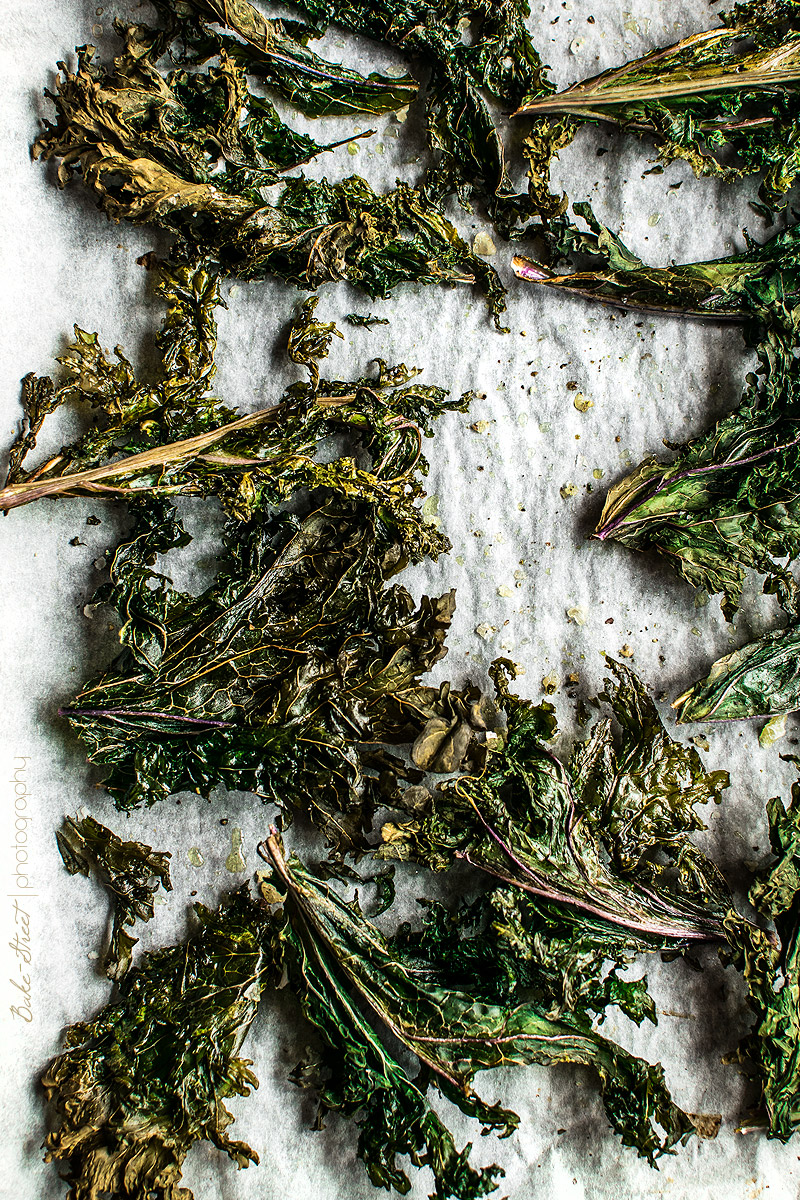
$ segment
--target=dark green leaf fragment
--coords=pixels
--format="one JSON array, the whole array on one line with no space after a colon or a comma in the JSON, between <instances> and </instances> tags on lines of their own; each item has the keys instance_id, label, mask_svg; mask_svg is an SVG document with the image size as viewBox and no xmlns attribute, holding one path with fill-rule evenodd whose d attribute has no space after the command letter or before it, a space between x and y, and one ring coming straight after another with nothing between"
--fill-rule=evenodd
<instances>
[{"instance_id":1,"label":"dark green leaf fragment","mask_svg":"<svg viewBox=\"0 0 800 1200\"><path fill-rule=\"evenodd\" d=\"M786 714L800 709L800 628L794 624L775 630L716 661L706 678L698 681L673 702L680 723L704 720L729 720Z\"/></svg>"},{"instance_id":2,"label":"dark green leaf fragment","mask_svg":"<svg viewBox=\"0 0 800 1200\"><path fill-rule=\"evenodd\" d=\"M788 809L777 796L766 804L774 862L759 873L749 895L753 906L775 925L776 935L769 936L750 927L730 939L735 948L734 960L745 975L750 1005L757 1016L754 1026L735 1056L753 1068L761 1087L761 1110L752 1124L753 1129L766 1126L768 1135L786 1143L800 1123L800 784L795 781Z\"/></svg>"},{"instance_id":3,"label":"dark green leaf fragment","mask_svg":"<svg viewBox=\"0 0 800 1200\"><path fill-rule=\"evenodd\" d=\"M377 325L387 325L390 323L388 319L375 316L371 314L363 314L349 313L344 318L347 323L353 326L358 327L371 328Z\"/></svg>"},{"instance_id":4,"label":"dark green leaf fragment","mask_svg":"<svg viewBox=\"0 0 800 1200\"><path fill-rule=\"evenodd\" d=\"M94 871L110 895L113 909L113 925L110 944L103 965L109 977L119 981L132 965L132 947L138 942L127 931L137 920L148 921L153 918L155 897L160 887L167 891L172 890L169 869L170 853L154 852L150 846L137 841L124 841L89 815L79 819L66 818L62 830L56 833L58 847L69 874L79 873L87 877Z\"/></svg>"},{"instance_id":5,"label":"dark green leaf fragment","mask_svg":"<svg viewBox=\"0 0 800 1200\"><path fill-rule=\"evenodd\" d=\"M186 943L145 955L121 982L118 995L91 1021L70 1026L65 1035L66 1048L46 1069L41 1080L57 1116L57 1127L46 1137L47 1158L64 1164L71 1200L99 1200L107 1196L136 1200L157 1195L161 1200L192 1200L192 1192L180 1186L182 1164L193 1143L207 1139L242 1167L259 1158L246 1143L229 1139L227 1128L234 1119L224 1104L229 1097L246 1094L258 1084L240 1050L256 1012L260 993L272 968L263 947L271 920L266 909L243 888L229 895L216 912L196 905L200 928Z\"/></svg>"},{"instance_id":6,"label":"dark green leaf fragment","mask_svg":"<svg viewBox=\"0 0 800 1200\"><path fill-rule=\"evenodd\" d=\"M306 1014L317 1024L328 1046L321 1065L329 1067L327 1078L317 1083L322 1113L329 1109L359 1114L359 1150L373 1181L405 1192L410 1184L396 1162L396 1154L409 1153L414 1161L431 1164L437 1183L436 1196L470 1198L493 1191L496 1166L478 1174L467 1167L468 1147L458 1156L448 1132L427 1108L423 1089L431 1083L468 1114L507 1137L517 1126L519 1117L499 1105L487 1106L471 1088L475 1073L508 1064L575 1062L591 1066L599 1075L609 1119L625 1144L634 1145L650 1162L692 1132L692 1122L670 1099L660 1066L652 1067L594 1033L588 1022L548 1019L535 1003L510 1004L489 1000L478 984L474 992L452 978L450 962L433 952L431 940L386 939L364 918L356 904L348 904L293 858L287 863L275 836L265 844L287 896L287 919L280 936L290 981L302 998ZM415 1086L408 1082L365 1018L367 1014L390 1030L420 1061L424 1069Z\"/></svg>"}]
</instances>

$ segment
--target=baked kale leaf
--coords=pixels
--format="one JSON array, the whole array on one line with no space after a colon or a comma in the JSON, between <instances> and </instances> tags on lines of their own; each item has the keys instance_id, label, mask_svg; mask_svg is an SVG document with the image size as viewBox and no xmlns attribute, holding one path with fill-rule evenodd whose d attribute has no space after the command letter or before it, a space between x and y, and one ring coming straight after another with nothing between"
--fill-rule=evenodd
<instances>
[{"instance_id":1,"label":"baked kale leaf","mask_svg":"<svg viewBox=\"0 0 800 1200\"><path fill-rule=\"evenodd\" d=\"M537 94L521 103L517 115L565 118L573 128L584 122L603 122L653 138L663 163L683 158L698 175L715 175L729 180L758 173L761 177L760 195L767 204L779 205L800 171L795 131L800 109L800 8L794 0L756 0L722 15L724 26L694 34L674 44L574 84L554 96Z\"/></svg>"},{"instance_id":2,"label":"baked kale leaf","mask_svg":"<svg viewBox=\"0 0 800 1200\"><path fill-rule=\"evenodd\" d=\"M705 720L732 720L762 716L777 717L800 709L800 627L793 622L782 628L773 630L716 661L705 678L697 681L673 702L680 723Z\"/></svg>"},{"instance_id":3,"label":"baked kale leaf","mask_svg":"<svg viewBox=\"0 0 800 1200\"><path fill-rule=\"evenodd\" d=\"M231 522L226 537L229 552L213 584L198 597L177 593L164 581L151 589L149 568L134 564L132 586L117 588L114 601L126 611L125 648L104 675L86 685L63 711L86 745L91 760L108 768L104 783L120 808L151 804L175 792L191 790L207 796L217 786L252 791L288 810L303 810L340 850L358 851L380 792L401 768L376 756L378 744L408 742L436 713L451 714L455 698L446 690L421 686L420 678L444 653L444 640L454 607L452 593L415 606L405 588L384 581L412 552L370 505L333 499L303 519L259 512L249 523ZM135 529L130 546L140 554L154 523L154 501L147 501L143 532ZM364 772L377 761L378 776Z\"/></svg>"},{"instance_id":4,"label":"baked kale leaf","mask_svg":"<svg viewBox=\"0 0 800 1200\"><path fill-rule=\"evenodd\" d=\"M519 223L538 212L528 197L515 194L506 166L503 141L487 100L508 110L517 107L526 95L544 95L554 90L525 26L531 10L526 0L452 0L432 4L427 0L292 0L320 33L331 22L390 45L429 68L430 75L425 96L428 143L436 158L425 180L424 195L436 203L455 190L465 205L473 198L481 200L502 233L520 235Z\"/></svg>"},{"instance_id":5,"label":"baked kale leaf","mask_svg":"<svg viewBox=\"0 0 800 1200\"><path fill-rule=\"evenodd\" d=\"M159 364L154 382L140 380L119 346L112 361L100 347L98 335L76 329L76 341L58 361L67 371L67 382L58 388L50 378L27 376L23 389L24 426L11 449L6 485L0 492L0 508L3 512L46 496L83 495L121 499L162 498L176 495L215 496L231 514L245 521L261 503L279 503L301 489L328 486L348 498L371 497L398 526L416 535L420 553L441 549L447 544L415 510L413 503L422 493L419 477L428 470L420 445L431 434L433 420L444 411L465 409L469 397L449 401L444 389L416 382L420 370L374 360L378 371L354 381L321 380L318 362L326 356L337 327L315 317L316 297L306 301L290 328L287 350L290 359L307 370L309 379L291 384L277 404L242 415L209 392L215 371L216 323L214 310L219 301L219 277L205 268L162 267L158 286L168 305L163 331L155 338ZM60 406L88 404L92 419L89 430L36 468L27 471L23 465L46 418ZM318 460L320 447L331 437L345 437L352 452L328 463Z\"/></svg>"},{"instance_id":6,"label":"baked kale leaf","mask_svg":"<svg viewBox=\"0 0 800 1200\"><path fill-rule=\"evenodd\" d=\"M231 1140L226 1130L234 1118L224 1104L229 1097L246 1094L258 1084L240 1050L257 1010L260 992L269 977L271 962L264 948L271 919L264 905L252 901L246 887L231 893L215 912L196 904L199 929L186 943L147 954L123 977L117 994L92 1021L74 1024L65 1032L65 1049L46 1069L41 1080L59 1122L46 1139L47 1159L64 1163L71 1200L96 1200L108 1196L128 1200L154 1196L168 1200L192 1200L192 1192L180 1186L182 1164L193 1143L208 1139L243 1168L259 1158L247 1143Z\"/></svg>"},{"instance_id":7,"label":"baked kale leaf","mask_svg":"<svg viewBox=\"0 0 800 1200\"><path fill-rule=\"evenodd\" d=\"M704 434L681 447L676 461L668 464L650 457L610 490L595 535L601 540L614 539L634 549L652 550L664 556L687 581L711 594L721 593L723 611L729 620L738 608L746 572L753 569L767 576L767 589L776 591L790 615L797 613L797 586L788 565L778 560L795 558L800 550L800 512L797 499L800 476L800 409L798 405L798 361L795 355L800 310L778 305L759 314L763 319L756 348L758 367L749 375L741 403Z\"/></svg>"},{"instance_id":8,"label":"baked kale leaf","mask_svg":"<svg viewBox=\"0 0 800 1200\"><path fill-rule=\"evenodd\" d=\"M417 1165L430 1165L436 1180L436 1196L471 1200L494 1190L498 1166L477 1172L468 1165L469 1145L459 1154L447 1129L430 1108L424 1094L431 1085L488 1129L510 1135L519 1123L515 1112L483 1102L471 1087L476 1072L504 1065L574 1062L590 1066L599 1076L609 1120L626 1145L635 1146L650 1162L694 1131L692 1121L671 1101L660 1066L651 1066L600 1036L583 1013L566 1013L554 1020L537 1001L501 999L479 968L484 941L462 924L455 957L430 922L419 936L407 930L387 940L363 916L357 902L347 903L294 857L287 861L275 835L260 849L274 864L276 882L286 894L284 923L278 936L280 959L309 1019L317 1026L325 1046L318 1062L301 1064L296 1078L317 1089L320 1121L328 1110L355 1116L360 1129L358 1150L373 1183L406 1192L410 1184L396 1158L406 1153ZM389 1030L420 1061L420 1074L412 1083L375 1031L374 1024Z\"/></svg>"},{"instance_id":9,"label":"baked kale leaf","mask_svg":"<svg viewBox=\"0 0 800 1200\"><path fill-rule=\"evenodd\" d=\"M148 921L153 918L155 897L160 886L166 891L172 891L169 868L170 853L154 852L151 847L138 841L125 841L89 815L78 819L66 818L62 830L56 833L57 845L69 874L81 874L87 877L94 871L108 892L113 905L113 924L110 943L103 965L109 978L120 980L132 964L132 950L138 940L129 934L126 927L133 927L137 920Z\"/></svg>"},{"instance_id":10,"label":"baked kale leaf","mask_svg":"<svg viewBox=\"0 0 800 1200\"><path fill-rule=\"evenodd\" d=\"M429 198L402 181L391 194L378 195L363 178L352 176L336 184L283 174L329 148L291 131L267 100L250 92L240 55L220 44L216 52L219 65L196 71L182 67L163 75L156 66L177 31L171 24L164 32L140 26L118 27L126 43L110 71L95 60L93 46L80 47L76 73L63 66L55 96L56 118L35 143L34 156L59 160L58 179L62 187L77 172L109 218L160 226L174 235L173 257L182 260L213 260L225 274L252 279L275 275L310 291L325 282L346 279L373 297L386 297L401 282L477 284L485 292L497 325L505 305L503 288L495 271L471 250Z\"/></svg>"},{"instance_id":11,"label":"baked kale leaf","mask_svg":"<svg viewBox=\"0 0 800 1200\"><path fill-rule=\"evenodd\" d=\"M571 224L560 232L558 256L580 255L602 260L599 266L560 275L530 258L515 255L512 266L518 278L589 299L635 311L661 312L722 321L747 321L762 310L776 304L795 305L800 297L800 227L793 225L762 245L749 238L746 251L717 259L658 268L647 266L623 244L619 237L597 219L588 203L574 203L573 211L585 221L588 231Z\"/></svg>"},{"instance_id":12,"label":"baked kale leaf","mask_svg":"<svg viewBox=\"0 0 800 1200\"><path fill-rule=\"evenodd\" d=\"M514 665L499 659L493 669L499 704L506 716L507 730L502 748L489 753L483 772L444 784L417 805L412 819L383 826L383 857L420 861L435 870L445 869L458 857L508 885L515 898L520 891L531 918L545 923L551 913L563 924L580 925L587 937L616 935L628 948L685 947L695 942L725 941L723 921L733 901L717 868L690 839L690 832L704 828L693 806L708 801L718 802L729 780L726 772L705 773L696 751L670 739L640 681L626 668L609 660L617 682L608 681L606 697L619 728L616 737L609 717L597 723L587 743L577 746L569 765L562 764L547 745L557 730L552 706L519 699L510 692L505 673Z\"/></svg>"},{"instance_id":13,"label":"baked kale leaf","mask_svg":"<svg viewBox=\"0 0 800 1200\"><path fill-rule=\"evenodd\" d=\"M756 1078L761 1090L759 1110L745 1128L767 1129L767 1135L786 1143L800 1124L800 785L796 781L792 788L792 798L787 808L779 797L772 798L767 805L773 863L759 872L749 894L752 905L775 926L775 934L755 933L751 927L732 940L735 950L733 958L745 976L749 1001L757 1020L735 1055ZM800 765L792 755L790 761Z\"/></svg>"}]
</instances>

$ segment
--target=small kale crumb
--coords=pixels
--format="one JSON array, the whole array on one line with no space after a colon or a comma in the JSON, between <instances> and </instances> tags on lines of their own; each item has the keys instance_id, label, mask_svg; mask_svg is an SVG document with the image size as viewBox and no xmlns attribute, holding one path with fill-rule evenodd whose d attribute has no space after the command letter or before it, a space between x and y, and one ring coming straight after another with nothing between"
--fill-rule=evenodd
<instances>
[{"instance_id":1,"label":"small kale crumb","mask_svg":"<svg viewBox=\"0 0 800 1200\"><path fill-rule=\"evenodd\" d=\"M375 325L387 325L391 322L386 318L381 318L370 314L362 315L354 313L349 313L343 319L352 326L359 327L370 328Z\"/></svg>"}]
</instances>

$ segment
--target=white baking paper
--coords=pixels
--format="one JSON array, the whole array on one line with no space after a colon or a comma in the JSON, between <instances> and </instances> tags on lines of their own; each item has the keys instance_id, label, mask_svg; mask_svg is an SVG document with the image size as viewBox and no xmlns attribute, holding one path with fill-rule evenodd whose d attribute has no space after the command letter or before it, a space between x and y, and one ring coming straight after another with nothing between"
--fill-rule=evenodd
<instances>
[{"instance_id":1,"label":"white baking paper","mask_svg":"<svg viewBox=\"0 0 800 1200\"><path fill-rule=\"evenodd\" d=\"M519 688L538 699L544 676L555 676L561 725L571 730L565 676L577 672L584 697L596 693L605 674L602 653L632 649L632 664L658 697L673 698L718 656L764 631L777 616L754 580L734 626L725 625L715 600L703 607L670 569L618 546L588 542L607 486L667 440L682 441L738 399L748 358L736 329L617 312L537 290L512 278L511 249L495 237L494 263L509 288L509 335L495 333L481 298L467 289L400 287L390 302L372 302L345 284L321 290L320 316L337 320L350 311L384 314L392 323L369 331L341 325L347 340L334 343L327 372L348 379L374 357L424 365L426 381L482 394L468 415L448 414L427 449L431 462L428 509L453 541L452 553L405 576L415 595L457 587L458 609L440 678L485 680L487 663L502 653L526 666ZM55 1200L66 1191L55 1165L41 1162L47 1119L37 1079L69 1023L95 1013L110 994L92 956L107 920L107 905L97 886L62 870L53 835L64 815L84 807L116 829L172 853L175 890L141 934L141 947L167 944L186 931L190 897L209 903L256 868L255 847L275 814L247 795L181 798L126 818L115 813L56 709L115 652L113 629L82 611L101 575L94 565L119 528L120 514L108 503L68 500L27 506L1 520L0 620L4 671L0 741L0 941L3 1042L0 1194L19 1200ZM622 1017L606 1022L606 1032L651 1061L662 1060L676 1101L691 1112L721 1112L723 1126L716 1141L693 1141L653 1171L610 1133L591 1072L572 1067L512 1069L478 1077L479 1092L520 1112L520 1130L502 1143L438 1099L459 1143L475 1139L474 1161L502 1163L507 1173L496 1195L521 1200L610 1200L657 1197L792 1200L798 1193L800 1148L734 1132L753 1094L735 1068L720 1063L749 1025L741 981L708 950L699 956L704 970L647 961L659 1009L659 1026L638 1030ZM78 184L59 193L52 168L29 160L56 62L89 40L110 53L110 17L149 15L125 0L107 8L93 0L7 0L2 12L0 207L1 264L0 443L7 446L19 426L19 380L26 372L51 373L75 321L141 363L163 313L136 258L166 243L151 231L108 223ZM199 1200L366 1200L376 1194L356 1157L354 1124L330 1117L323 1132L310 1132L311 1101L286 1080L308 1036L288 999L266 996L246 1046L261 1083L257 1094L232 1102L235 1136L249 1140L262 1162L242 1172L208 1144L191 1151L183 1180ZM656 264L718 255L743 246L742 227L761 237L767 231L748 205L757 185L695 181L682 163L648 176L653 148L632 138L586 129L556 165L555 178L574 200L584 199L647 260ZM611 0L534 3L530 29L559 86L705 27L712 20L705 0L641 0L634 13ZM706 842L742 895L747 865L766 856L764 801L787 788L793 772L778 755L796 744L796 720L789 718L786 743L762 750L754 723L683 730L708 736L707 766L731 770L732 787L710 819ZM274 401L296 373L281 353L288 320L301 296L293 289L270 282L226 287L229 309L220 313L218 394L246 410ZM361 122L377 134L310 167L335 179L358 170L377 187L420 175L426 161L418 103L402 123L391 117ZM215 524L202 507L189 520L197 537L195 567L179 579L198 586L213 565ZM400 58L334 31L322 47L361 67L398 63ZM430 882L423 871L407 871L402 896L404 913ZM241 830L246 873L229 870L233 830ZM452 209L465 237L489 231L480 218ZM334 138L352 130L348 120L308 124ZM411 1169L415 1199L429 1194L431 1175ZM576 390L594 404L584 413L574 407ZM67 422L43 446L58 447ZM18 856L28 890L13 873Z\"/></svg>"}]
</instances>

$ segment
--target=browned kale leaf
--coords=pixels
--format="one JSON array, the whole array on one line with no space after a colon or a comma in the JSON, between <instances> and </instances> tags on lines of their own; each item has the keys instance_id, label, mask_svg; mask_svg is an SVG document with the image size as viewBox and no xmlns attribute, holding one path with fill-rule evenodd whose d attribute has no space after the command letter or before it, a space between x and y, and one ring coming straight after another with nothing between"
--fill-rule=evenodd
<instances>
[{"instance_id":1,"label":"browned kale leaf","mask_svg":"<svg viewBox=\"0 0 800 1200\"><path fill-rule=\"evenodd\" d=\"M76 73L63 66L54 100L56 119L35 143L34 155L59 160L58 179L62 186L78 173L109 218L158 225L175 235L174 256L213 260L224 273L252 280L274 274L309 291L328 281L347 279L373 297L386 297L401 282L477 284L485 293L497 324L504 306L504 290L494 269L473 253L428 196L400 181L393 192L381 196L356 175L334 184L283 174L329 148L289 129L269 101L250 92L241 56L220 43L216 53L218 64L198 71L181 68L162 74L157 65L176 31L120 26L126 45L109 71L95 59L93 46L80 47Z\"/></svg>"}]
</instances>

